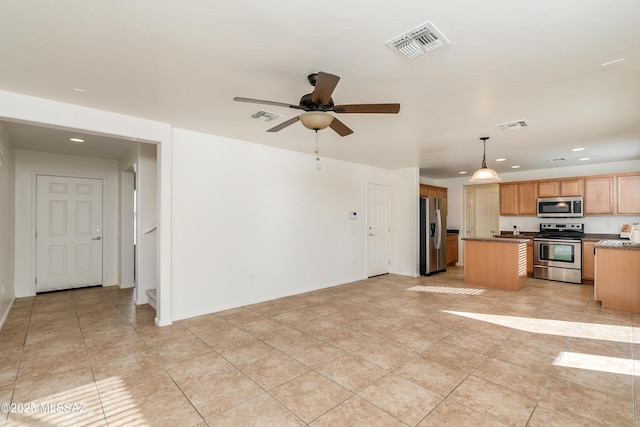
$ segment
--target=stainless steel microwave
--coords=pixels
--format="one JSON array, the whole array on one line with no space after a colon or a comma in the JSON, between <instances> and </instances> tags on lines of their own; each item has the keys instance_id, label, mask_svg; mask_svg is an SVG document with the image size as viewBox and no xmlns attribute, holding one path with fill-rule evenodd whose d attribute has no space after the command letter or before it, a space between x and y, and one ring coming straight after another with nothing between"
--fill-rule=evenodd
<instances>
[{"instance_id":1,"label":"stainless steel microwave","mask_svg":"<svg viewBox=\"0 0 640 427\"><path fill-rule=\"evenodd\" d=\"M578 197L541 198L537 198L537 216L545 218L579 218L584 216L583 205L583 197Z\"/></svg>"}]
</instances>

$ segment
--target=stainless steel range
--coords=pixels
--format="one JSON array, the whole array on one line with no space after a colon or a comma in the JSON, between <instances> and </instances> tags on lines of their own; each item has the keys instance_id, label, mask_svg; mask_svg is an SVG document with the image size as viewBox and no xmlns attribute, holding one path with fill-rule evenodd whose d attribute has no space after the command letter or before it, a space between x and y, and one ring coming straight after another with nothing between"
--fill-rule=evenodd
<instances>
[{"instance_id":1,"label":"stainless steel range","mask_svg":"<svg viewBox=\"0 0 640 427\"><path fill-rule=\"evenodd\" d=\"M534 273L534 278L582 284L582 239L584 235L584 224L544 223L540 225L540 234L534 238L534 251L533 255Z\"/></svg>"}]
</instances>

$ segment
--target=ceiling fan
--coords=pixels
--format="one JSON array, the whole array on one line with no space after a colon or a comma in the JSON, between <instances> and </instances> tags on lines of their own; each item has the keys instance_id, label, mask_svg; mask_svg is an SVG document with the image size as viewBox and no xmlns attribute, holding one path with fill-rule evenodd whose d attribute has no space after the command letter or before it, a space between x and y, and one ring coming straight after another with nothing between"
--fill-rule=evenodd
<instances>
[{"instance_id":1,"label":"ceiling fan","mask_svg":"<svg viewBox=\"0 0 640 427\"><path fill-rule=\"evenodd\" d=\"M313 92L302 96L298 105L279 102L239 97L235 97L233 101L271 105L303 110L303 113L267 130L267 132L277 132L299 121L306 127L316 131L329 127L343 137L353 133L351 129L328 112L340 113L367 113L398 114L401 105L397 103L373 104L351 104L335 105L331 96L341 77L324 72L312 73L307 77L310 84L315 87Z\"/></svg>"}]
</instances>

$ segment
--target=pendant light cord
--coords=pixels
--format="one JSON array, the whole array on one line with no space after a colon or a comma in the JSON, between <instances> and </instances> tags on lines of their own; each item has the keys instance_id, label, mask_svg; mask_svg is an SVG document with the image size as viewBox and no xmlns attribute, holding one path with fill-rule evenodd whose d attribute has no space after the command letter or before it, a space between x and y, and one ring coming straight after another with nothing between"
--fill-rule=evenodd
<instances>
[{"instance_id":1,"label":"pendant light cord","mask_svg":"<svg viewBox=\"0 0 640 427\"><path fill-rule=\"evenodd\" d=\"M487 169L486 160L486 140L490 138L488 137L483 137L479 138L483 141L483 158L482 162L481 169Z\"/></svg>"},{"instance_id":2,"label":"pendant light cord","mask_svg":"<svg viewBox=\"0 0 640 427\"><path fill-rule=\"evenodd\" d=\"M482 168L487 168L486 163L486 140L483 140L483 153Z\"/></svg>"}]
</instances>

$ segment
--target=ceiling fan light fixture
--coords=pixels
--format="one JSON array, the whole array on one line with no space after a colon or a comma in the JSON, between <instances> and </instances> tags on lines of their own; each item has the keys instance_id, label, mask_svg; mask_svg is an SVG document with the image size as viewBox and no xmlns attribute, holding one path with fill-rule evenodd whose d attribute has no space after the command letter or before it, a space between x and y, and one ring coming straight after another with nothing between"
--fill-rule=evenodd
<instances>
[{"instance_id":1,"label":"ceiling fan light fixture","mask_svg":"<svg viewBox=\"0 0 640 427\"><path fill-rule=\"evenodd\" d=\"M481 168L474 172L470 182L495 182L501 180L496 171L487 167L486 162L486 141L490 137L482 137L480 138L483 142L483 158Z\"/></svg>"},{"instance_id":2,"label":"ceiling fan light fixture","mask_svg":"<svg viewBox=\"0 0 640 427\"><path fill-rule=\"evenodd\" d=\"M313 130L321 130L326 128L330 126L334 118L333 116L325 112L305 112L300 115L299 118L303 125L307 128Z\"/></svg>"}]
</instances>

